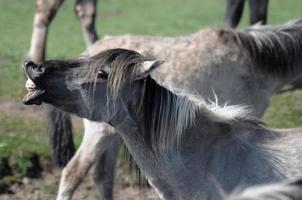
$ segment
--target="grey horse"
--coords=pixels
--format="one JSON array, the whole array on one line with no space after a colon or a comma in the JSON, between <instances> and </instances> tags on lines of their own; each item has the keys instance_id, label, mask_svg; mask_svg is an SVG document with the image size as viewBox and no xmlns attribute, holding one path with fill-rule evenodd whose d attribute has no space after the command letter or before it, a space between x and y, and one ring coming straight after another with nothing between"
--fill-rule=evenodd
<instances>
[{"instance_id":1,"label":"grey horse","mask_svg":"<svg viewBox=\"0 0 302 200\"><path fill-rule=\"evenodd\" d=\"M117 140L116 144L111 146L105 154L97 158L91 159L92 154L88 153L87 156L82 155L86 152L93 152L91 149L95 147L89 143L90 137L87 135L94 135L85 130L85 137L80 149L74 158L64 170L63 175L77 172L81 176L75 176L75 174L69 178L63 176L62 180L67 180L62 182L64 190L62 191L69 190L70 195L91 166L93 162L96 162L97 171L94 175L95 182L97 183L99 192L103 200L104 199L112 199L113 171L119 144ZM31 46L28 56L36 62L44 61L45 56L45 50L48 28L56 13L64 0L36 0L36 9ZM74 151L74 147L72 142L71 127L69 116L63 113L53 110L53 107L47 106L49 125L49 130L53 148L54 162L59 165L64 165L72 155ZM86 45L89 46L98 39L94 26L96 7L95 9L96 0L77 0L75 6L75 12L80 22ZM113 130L108 126L99 124L101 130L107 131L108 130ZM172 70L170 77L174 75L177 76L187 69L182 68L177 74ZM182 88L182 84L176 81L173 85ZM140 43L148 43L148 36ZM235 98L239 92L237 90L231 98ZM261 108L262 103L260 103L258 107L262 113L261 109L266 109L266 107ZM259 102L264 98L266 102L266 97L254 100ZM213 93L209 92L210 98L213 99ZM90 122L86 121L84 126L87 127ZM163 51L163 49L154 48L155 50ZM247 103L240 100L236 103ZM176 49L181 42L175 44ZM130 37L130 43L135 38ZM194 89L194 85L189 87L189 89ZM199 93L200 89L199 88L194 92ZM128 43L127 38L125 38L124 42ZM111 48L114 47L114 40ZM178 52L176 50L175 55L177 56ZM76 166L79 170L74 170ZM246 99L253 98L248 96ZM141 36L136 39L140 40ZM251 102L247 102L248 106ZM169 63L164 64L169 66ZM169 86L169 81L166 82ZM224 93L219 96L222 97ZM81 149L88 149L86 151ZM148 51L154 51L149 49Z\"/></svg>"},{"instance_id":2,"label":"grey horse","mask_svg":"<svg viewBox=\"0 0 302 200\"><path fill-rule=\"evenodd\" d=\"M286 84L294 80L302 74L300 57L302 42L301 38L302 32L301 20L276 27L253 27L240 31L236 31L225 29L205 29L191 35L173 38L168 38L144 36L124 36L108 37L99 41L82 55L92 55L110 48L122 47L137 50L150 57L156 57L167 61L153 73L153 77L162 84L169 88L181 88L191 93L195 93L211 101L215 101L215 93L219 98L220 103L241 104L247 105L255 116L262 116L269 104L269 99L275 91L277 91ZM113 128L103 123L97 123L84 120L85 131L82 143L76 154L63 171L59 192L58 199L69 199L74 191L93 163L96 163L96 170L94 174L95 182L99 184L99 192L107 199L112 199L113 171L120 142L117 138L113 140L114 144L109 147L104 138L105 132L111 133L111 138L117 137ZM102 157L95 156L95 151L108 147L107 151Z\"/></svg>"},{"instance_id":3,"label":"grey horse","mask_svg":"<svg viewBox=\"0 0 302 200\"><path fill-rule=\"evenodd\" d=\"M92 121L105 122L114 127L122 138L146 179L156 191L161 199L221 199L217 186L227 193L239 186L243 188L254 184L274 182L287 178L298 177L302 172L302 165L299 161L302 157L301 145L302 139L302 129L274 130L266 128L243 107L226 105L221 106L215 101L209 104L199 97L178 90L172 91L159 84L149 74L161 65L162 61L153 61L132 50L118 49L108 50L88 59L69 61L47 61L37 65L32 62L24 62L24 68L28 78L27 85L28 93L24 98L24 104L40 104L44 102Z\"/></svg>"}]
</instances>

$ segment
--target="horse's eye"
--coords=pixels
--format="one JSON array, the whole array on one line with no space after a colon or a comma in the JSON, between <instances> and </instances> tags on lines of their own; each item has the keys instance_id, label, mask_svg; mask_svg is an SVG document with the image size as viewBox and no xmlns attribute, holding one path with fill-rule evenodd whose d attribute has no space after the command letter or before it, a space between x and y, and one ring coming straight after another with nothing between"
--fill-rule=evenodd
<instances>
[{"instance_id":1,"label":"horse's eye","mask_svg":"<svg viewBox=\"0 0 302 200\"><path fill-rule=\"evenodd\" d=\"M104 71L100 70L98 73L97 78L100 79L107 79L108 78L108 74Z\"/></svg>"}]
</instances>

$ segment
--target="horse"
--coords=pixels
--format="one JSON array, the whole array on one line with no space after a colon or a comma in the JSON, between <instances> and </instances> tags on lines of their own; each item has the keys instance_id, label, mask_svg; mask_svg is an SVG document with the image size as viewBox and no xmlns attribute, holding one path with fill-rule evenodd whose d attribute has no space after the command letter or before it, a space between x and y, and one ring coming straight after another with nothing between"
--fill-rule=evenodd
<instances>
[{"instance_id":1,"label":"horse","mask_svg":"<svg viewBox=\"0 0 302 200\"><path fill-rule=\"evenodd\" d=\"M180 88L199 95L211 101L215 101L215 95L219 97L220 103L241 104L247 105L255 116L261 117L269 105L270 97L283 86L301 76L301 61L299 57L302 47L301 33L302 21L295 21L277 27L263 26L254 26L241 31L208 28L187 36L175 37L126 36L107 37L99 41L82 54L82 57L87 57L108 49L121 47L136 50L151 58L155 57L166 60L162 67L153 72L153 77L162 84L169 88ZM65 194L71 195L91 167L95 163L95 171L93 176L104 199L112 199L112 192L115 162L120 144L119 140L112 136L114 143L101 157L94 157L94 151L108 145L103 143L100 132L104 131L114 135L114 129L104 123L97 123L84 120L84 138L79 149L73 158L63 170L59 191L58 199Z\"/></svg>"},{"instance_id":2,"label":"horse","mask_svg":"<svg viewBox=\"0 0 302 200\"><path fill-rule=\"evenodd\" d=\"M279 181L285 178L292 178L301 175L302 165L299 161L302 156L300 145L302 141L302 128L275 130L267 128L244 107L236 105L219 105L217 101L208 103L198 96L181 91L168 89L155 81L150 74L162 64L162 60L151 60L132 50L118 49L110 49L88 59L66 61L55 60L43 62L38 65L30 61L24 63L24 69L28 78L27 85L28 93L22 101L26 104L36 104L47 103L91 121L106 122L116 129L145 177L158 194L161 199L221 199L217 192L217 184L228 194L238 186L243 188L253 185Z\"/></svg>"}]
</instances>

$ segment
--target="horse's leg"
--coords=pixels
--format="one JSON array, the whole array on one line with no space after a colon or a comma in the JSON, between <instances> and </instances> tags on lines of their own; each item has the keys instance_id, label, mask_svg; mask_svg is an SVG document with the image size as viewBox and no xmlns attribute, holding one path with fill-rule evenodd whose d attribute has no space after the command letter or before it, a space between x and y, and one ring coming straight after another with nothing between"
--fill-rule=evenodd
<instances>
[{"instance_id":1,"label":"horse's leg","mask_svg":"<svg viewBox=\"0 0 302 200\"><path fill-rule=\"evenodd\" d=\"M102 200L112 200L113 198L113 188L115 167L121 141L120 140L116 140L112 146L104 153L96 158L97 159L94 168L93 176L95 184L97 188L98 192L99 195Z\"/></svg>"},{"instance_id":2,"label":"horse's leg","mask_svg":"<svg viewBox=\"0 0 302 200\"><path fill-rule=\"evenodd\" d=\"M249 0L250 14L250 24L254 24L258 22L260 22L262 24L266 24L267 20L268 1L269 0Z\"/></svg>"},{"instance_id":3,"label":"horse's leg","mask_svg":"<svg viewBox=\"0 0 302 200\"><path fill-rule=\"evenodd\" d=\"M44 60L45 58L45 52L48 29L48 28L57 11L64 0L36 0L36 6L34 18L32 35L31 42L30 51L29 49L28 57L35 62L40 62Z\"/></svg>"},{"instance_id":4,"label":"horse's leg","mask_svg":"<svg viewBox=\"0 0 302 200\"><path fill-rule=\"evenodd\" d=\"M225 17L224 22L225 20L225 25L230 27L232 28L236 28L239 23L243 11L244 5L245 0L227 0L227 8Z\"/></svg>"},{"instance_id":5,"label":"horse's leg","mask_svg":"<svg viewBox=\"0 0 302 200\"><path fill-rule=\"evenodd\" d=\"M74 9L80 23L82 32L83 34L86 45L88 47L98 40L98 37L95 28L96 5L96 0L76 0L75 9Z\"/></svg>"},{"instance_id":6,"label":"horse's leg","mask_svg":"<svg viewBox=\"0 0 302 200\"><path fill-rule=\"evenodd\" d=\"M83 140L80 147L75 155L63 170L62 173L57 200L67 200L71 199L72 195L81 182L87 174L89 170L94 163L97 156L97 154L102 154L108 148L116 142L114 142L119 136L115 134L114 129L110 126L104 123L100 123L84 120L85 130Z\"/></svg>"}]
</instances>

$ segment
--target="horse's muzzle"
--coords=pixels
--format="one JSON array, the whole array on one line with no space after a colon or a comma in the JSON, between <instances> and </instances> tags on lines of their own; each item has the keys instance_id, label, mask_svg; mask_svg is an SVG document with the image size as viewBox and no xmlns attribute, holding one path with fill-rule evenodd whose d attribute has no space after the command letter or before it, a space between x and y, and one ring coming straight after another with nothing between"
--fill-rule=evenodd
<instances>
[{"instance_id":1,"label":"horse's muzzle","mask_svg":"<svg viewBox=\"0 0 302 200\"><path fill-rule=\"evenodd\" d=\"M34 104L39 105L42 103L42 96L45 92L45 91L41 89L36 85L35 80L40 77L44 72L43 68L39 68L34 62L30 61L24 61L23 66L23 68L28 78L28 79L26 82L25 86L28 91L28 92L24 98L23 99L23 103L26 105L30 105Z\"/></svg>"}]
</instances>

